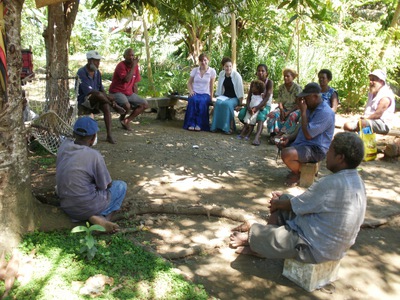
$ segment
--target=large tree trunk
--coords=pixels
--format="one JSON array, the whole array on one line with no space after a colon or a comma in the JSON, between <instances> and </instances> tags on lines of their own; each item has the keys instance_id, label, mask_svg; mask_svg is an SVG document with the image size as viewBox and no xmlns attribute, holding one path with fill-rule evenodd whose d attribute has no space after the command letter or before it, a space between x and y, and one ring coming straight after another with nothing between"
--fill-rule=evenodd
<instances>
[{"instance_id":1,"label":"large tree trunk","mask_svg":"<svg viewBox=\"0 0 400 300\"><path fill-rule=\"evenodd\" d=\"M388 45L389 45L390 41L392 38L391 29L393 29L397 27L397 22L399 18L400 14L400 1L398 1L397 6L392 19L390 26L387 31L386 33L386 37L383 43L380 54L379 53L379 58L382 60L384 56Z\"/></svg>"},{"instance_id":2,"label":"large tree trunk","mask_svg":"<svg viewBox=\"0 0 400 300\"><path fill-rule=\"evenodd\" d=\"M233 70L236 70L237 53L236 48L237 35L236 22L236 15L233 11L231 14L231 56L233 68Z\"/></svg>"},{"instance_id":3,"label":"large tree trunk","mask_svg":"<svg viewBox=\"0 0 400 300\"><path fill-rule=\"evenodd\" d=\"M46 77L47 81L46 90L46 98L49 102L49 109L54 111L65 121L69 119L69 108L68 51L68 46L73 25L78 11L79 3L77 0L48 5L48 25L43 34L45 40L46 52Z\"/></svg>"},{"instance_id":4,"label":"large tree trunk","mask_svg":"<svg viewBox=\"0 0 400 300\"><path fill-rule=\"evenodd\" d=\"M147 73L149 81L149 90L152 96L155 96L155 89L152 71L151 65L151 61L150 46L148 30L147 23L148 13L143 3L143 29L145 44L146 51L147 69Z\"/></svg>"},{"instance_id":5,"label":"large tree trunk","mask_svg":"<svg viewBox=\"0 0 400 300\"><path fill-rule=\"evenodd\" d=\"M34 198L31 192L29 163L27 157L27 150L25 137L26 133L22 120L22 104L20 75L22 64L20 36L21 22L21 12L24 0L4 0L4 7L8 10L4 16L5 28L7 63L9 76L5 91L0 87L1 102L0 105L0 233L0 251L4 250L8 251L17 246L20 240L21 234L26 232L35 228L35 211Z\"/></svg>"}]
</instances>

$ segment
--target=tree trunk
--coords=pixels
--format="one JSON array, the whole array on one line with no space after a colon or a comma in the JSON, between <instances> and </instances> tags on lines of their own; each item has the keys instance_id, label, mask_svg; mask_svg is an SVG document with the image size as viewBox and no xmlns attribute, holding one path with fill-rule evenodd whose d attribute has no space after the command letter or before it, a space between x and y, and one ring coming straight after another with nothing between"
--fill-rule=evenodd
<instances>
[{"instance_id":1,"label":"tree trunk","mask_svg":"<svg viewBox=\"0 0 400 300\"><path fill-rule=\"evenodd\" d=\"M236 16L234 12L232 12L231 15L231 55L233 70L236 70L236 60L237 62L236 55L237 57L236 48Z\"/></svg>"},{"instance_id":2,"label":"tree trunk","mask_svg":"<svg viewBox=\"0 0 400 300\"><path fill-rule=\"evenodd\" d=\"M75 0L51 5L48 6L48 25L43 34L45 40L46 52L46 77L47 81L46 88L46 98L49 102L48 108L56 112L64 121L69 120L69 102L68 57L68 46L72 29L78 10L79 2Z\"/></svg>"},{"instance_id":3,"label":"tree trunk","mask_svg":"<svg viewBox=\"0 0 400 300\"><path fill-rule=\"evenodd\" d=\"M390 25L386 33L386 37L383 43L380 54L379 55L380 59L382 60L385 54L387 47L390 42L392 36L391 31L392 28L396 28L397 26L397 22L399 18L400 14L400 1L398 1L397 6Z\"/></svg>"},{"instance_id":4,"label":"tree trunk","mask_svg":"<svg viewBox=\"0 0 400 300\"><path fill-rule=\"evenodd\" d=\"M7 0L0 4L8 10L4 17L6 45L5 51L7 56L6 61L9 77L4 91L0 86L1 103L0 104L0 233L0 251L4 250L9 251L18 245L21 235L26 232L35 228L35 219L36 212L30 184L30 169L27 157L26 137L26 132L22 120L22 103L20 74L22 66L20 33L21 25L21 12L24 0ZM4 18L2 12L0 18Z\"/></svg>"},{"instance_id":5,"label":"tree trunk","mask_svg":"<svg viewBox=\"0 0 400 300\"><path fill-rule=\"evenodd\" d=\"M146 51L147 69L147 73L149 81L149 86L150 92L152 96L155 96L155 89L153 76L151 66L151 59L150 50L149 39L147 23L147 11L143 3L143 30L145 42Z\"/></svg>"}]
</instances>

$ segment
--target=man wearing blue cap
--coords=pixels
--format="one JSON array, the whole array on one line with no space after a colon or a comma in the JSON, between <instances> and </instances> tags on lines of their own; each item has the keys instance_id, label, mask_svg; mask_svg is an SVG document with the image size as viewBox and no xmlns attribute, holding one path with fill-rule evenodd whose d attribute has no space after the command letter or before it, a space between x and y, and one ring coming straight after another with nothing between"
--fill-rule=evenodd
<instances>
[{"instance_id":1,"label":"man wearing blue cap","mask_svg":"<svg viewBox=\"0 0 400 300\"><path fill-rule=\"evenodd\" d=\"M87 64L78 70L77 74L79 78L78 105L91 112L99 110L103 112L107 135L107 140L109 143L116 144L111 134L111 124L112 120L110 106L119 114L126 114L125 110L117 104L113 96L107 94L102 83L101 74L99 70L100 60L102 57L97 51L93 50L86 53L87 60Z\"/></svg>"},{"instance_id":2,"label":"man wearing blue cap","mask_svg":"<svg viewBox=\"0 0 400 300\"><path fill-rule=\"evenodd\" d=\"M98 127L97 122L91 118L86 116L78 119L74 126L74 136L75 140L67 139L63 142L58 151L56 165L56 174L57 192L60 199L61 208L72 218L72 221L83 221L88 220L93 224L98 224L104 227L107 232L114 232L118 230L119 226L115 223L111 222L112 213L120 208L126 193L127 187L126 182L117 180L112 181L104 160L101 154L97 151L91 148L96 143Z\"/></svg>"},{"instance_id":3,"label":"man wearing blue cap","mask_svg":"<svg viewBox=\"0 0 400 300\"><path fill-rule=\"evenodd\" d=\"M282 138L279 145L286 148L282 149L281 157L283 161L291 171L286 180L285 186L294 186L299 183L300 175L300 169L301 163L316 162L323 160L327 153L333 137L335 124L335 114L328 104L321 99L321 88L317 83L313 82L306 85L302 92L297 95L296 101L300 110L301 114L300 122L301 126L297 135Z\"/></svg>"}]
</instances>

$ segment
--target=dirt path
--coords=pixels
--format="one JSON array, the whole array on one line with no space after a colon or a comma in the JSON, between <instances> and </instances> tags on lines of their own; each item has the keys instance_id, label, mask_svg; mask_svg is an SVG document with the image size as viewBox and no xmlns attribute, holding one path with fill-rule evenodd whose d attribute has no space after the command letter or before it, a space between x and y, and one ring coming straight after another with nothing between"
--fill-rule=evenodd
<instances>
[{"instance_id":1,"label":"dirt path","mask_svg":"<svg viewBox=\"0 0 400 300\"><path fill-rule=\"evenodd\" d=\"M140 123L132 125L133 131L129 132L119 129L115 118L113 132L118 143L114 146L104 142L105 136L103 120L98 120L101 130L96 148L103 154L113 179L122 179L128 183L126 207L133 203L186 204L202 204L238 208L266 217L268 213L267 205L271 191L282 190L295 194L302 193L302 188L285 189L282 183L288 171L281 161L276 161L277 148L266 143L266 136L263 137L261 146L255 147L246 142L237 140L235 135L203 132L191 132L181 129L183 114L178 112L176 121L157 121L153 112L140 117ZM375 229L362 229L355 245L342 261L339 280L327 291L306 292L281 275L283 262L236 255L228 246L229 230L238 223L227 219L203 216L160 215L156 216L141 216L139 222L145 230L134 236L160 253L176 252L201 246L203 250L200 254L173 261L189 278L204 285L211 296L220 299L376 299L394 299L400 296L400 249L399 219L394 218L390 223ZM362 164L360 173L366 184L368 192L367 223L386 223L389 217L400 214L399 162L379 160ZM54 186L54 175L33 179L34 191L45 198ZM319 176L329 174L323 163ZM123 226L130 226L128 221Z\"/></svg>"}]
</instances>

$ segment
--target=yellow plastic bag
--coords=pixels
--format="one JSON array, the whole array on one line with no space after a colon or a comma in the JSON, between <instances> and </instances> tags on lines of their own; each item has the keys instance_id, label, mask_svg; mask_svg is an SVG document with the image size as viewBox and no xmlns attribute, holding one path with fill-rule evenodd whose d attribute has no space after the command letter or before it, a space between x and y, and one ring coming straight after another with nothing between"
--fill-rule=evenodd
<instances>
[{"instance_id":1,"label":"yellow plastic bag","mask_svg":"<svg viewBox=\"0 0 400 300\"><path fill-rule=\"evenodd\" d=\"M363 140L364 146L364 152L365 152L363 161L371 161L376 159L377 155L377 150L376 135L373 131L372 125L370 122L371 133L364 133L362 126L362 123L360 118L359 122L359 126L360 130L359 134L361 139Z\"/></svg>"}]
</instances>

